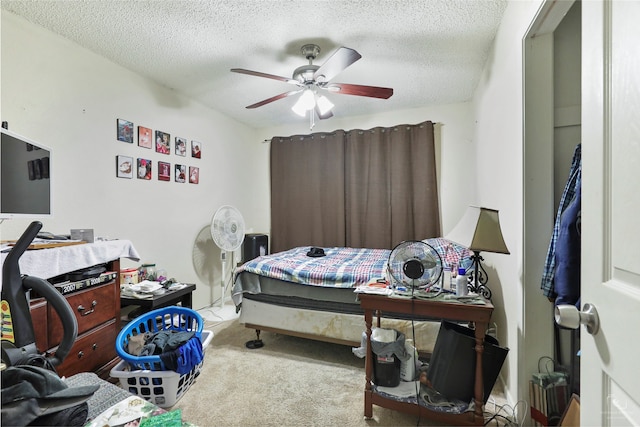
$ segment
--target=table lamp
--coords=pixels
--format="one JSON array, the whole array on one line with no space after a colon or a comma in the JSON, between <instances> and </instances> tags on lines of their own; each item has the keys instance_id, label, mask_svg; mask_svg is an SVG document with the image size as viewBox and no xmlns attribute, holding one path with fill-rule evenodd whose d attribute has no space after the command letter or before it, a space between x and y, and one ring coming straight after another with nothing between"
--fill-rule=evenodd
<instances>
[{"instance_id":1,"label":"table lamp","mask_svg":"<svg viewBox=\"0 0 640 427\"><path fill-rule=\"evenodd\" d=\"M480 254L481 251L508 254L510 253L505 244L501 230L497 210L481 207L469 206L461 220L446 237L448 239L454 242L467 247L474 253L471 257L472 261L470 281L468 285L470 291L477 293L488 299L491 299L491 291L486 285L488 280L486 272L481 263L484 260Z\"/></svg>"}]
</instances>

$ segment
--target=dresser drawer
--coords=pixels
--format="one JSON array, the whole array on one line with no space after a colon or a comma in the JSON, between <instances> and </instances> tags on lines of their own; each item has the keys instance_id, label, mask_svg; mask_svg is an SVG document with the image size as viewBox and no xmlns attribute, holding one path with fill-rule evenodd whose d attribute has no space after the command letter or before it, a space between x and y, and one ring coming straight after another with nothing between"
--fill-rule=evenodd
<instances>
[{"instance_id":1,"label":"dresser drawer","mask_svg":"<svg viewBox=\"0 0 640 427\"><path fill-rule=\"evenodd\" d=\"M69 376L79 372L92 371L109 362L116 357L115 343L118 331L115 319L96 329L87 334L79 336L63 363L56 368L60 376Z\"/></svg>"},{"instance_id":2,"label":"dresser drawer","mask_svg":"<svg viewBox=\"0 0 640 427\"><path fill-rule=\"evenodd\" d=\"M97 326L116 317L116 303L119 307L119 298L116 302L116 295L114 281L109 283L91 288L68 295L67 300L73 311L77 320L78 326L78 336ZM48 314L48 342L49 346L57 346L61 341L63 334L63 330L61 321L53 308L49 303Z\"/></svg>"}]
</instances>

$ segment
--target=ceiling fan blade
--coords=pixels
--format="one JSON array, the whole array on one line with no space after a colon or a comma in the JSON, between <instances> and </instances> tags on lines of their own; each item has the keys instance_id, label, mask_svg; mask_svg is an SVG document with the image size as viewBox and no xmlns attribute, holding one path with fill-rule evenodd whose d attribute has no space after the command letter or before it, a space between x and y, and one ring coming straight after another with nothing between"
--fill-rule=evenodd
<instances>
[{"instance_id":1,"label":"ceiling fan blade","mask_svg":"<svg viewBox=\"0 0 640 427\"><path fill-rule=\"evenodd\" d=\"M318 117L322 120L327 119L333 117L333 114L331 110L327 111L324 115L322 114L321 113L319 108L317 104L315 107L315 111Z\"/></svg>"},{"instance_id":2,"label":"ceiling fan blade","mask_svg":"<svg viewBox=\"0 0 640 427\"><path fill-rule=\"evenodd\" d=\"M268 78L296 85L300 85L300 82L294 79L265 73L250 70L235 68L229 71L233 72L250 75L255 76Z\"/></svg>"},{"instance_id":3,"label":"ceiling fan blade","mask_svg":"<svg viewBox=\"0 0 640 427\"><path fill-rule=\"evenodd\" d=\"M253 104L246 107L247 109L251 109L259 107L275 101L298 93L303 90L301 88L300 90L296 90L283 93L280 94Z\"/></svg>"},{"instance_id":4,"label":"ceiling fan blade","mask_svg":"<svg viewBox=\"0 0 640 427\"><path fill-rule=\"evenodd\" d=\"M361 58L361 55L356 51L352 49L344 47L340 47L333 55L327 59L327 61L316 70L314 74L314 80L327 82L333 78L349 66Z\"/></svg>"},{"instance_id":5,"label":"ceiling fan blade","mask_svg":"<svg viewBox=\"0 0 640 427\"><path fill-rule=\"evenodd\" d=\"M393 95L393 89L391 88L359 85L342 83L332 83L323 87L332 92L340 94L353 95L386 99L387 99Z\"/></svg>"}]
</instances>

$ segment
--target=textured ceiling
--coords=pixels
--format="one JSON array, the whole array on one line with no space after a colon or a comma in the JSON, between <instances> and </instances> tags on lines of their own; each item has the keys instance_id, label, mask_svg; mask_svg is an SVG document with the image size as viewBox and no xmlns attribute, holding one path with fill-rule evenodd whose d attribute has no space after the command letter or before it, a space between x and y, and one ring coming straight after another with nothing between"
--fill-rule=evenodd
<instances>
[{"instance_id":1,"label":"textured ceiling","mask_svg":"<svg viewBox=\"0 0 640 427\"><path fill-rule=\"evenodd\" d=\"M297 123L302 119L290 110L296 97L285 98L256 109L245 109L246 106L292 89L291 85L274 80L229 72L230 68L243 68L290 78L295 67L308 64L300 52L302 44L315 43L322 49L314 64L321 65L340 45L355 49L363 56L331 81L394 88L394 95L386 100L339 94L329 94L334 104L334 117L354 116L431 105L463 102L471 99L506 5L506 0L426 0L418 1L374 0L351 1L209 0L192 1L156 0L107 0L23 1L1 0L2 9L17 14L133 71L188 96L237 120L257 128Z\"/></svg>"}]
</instances>

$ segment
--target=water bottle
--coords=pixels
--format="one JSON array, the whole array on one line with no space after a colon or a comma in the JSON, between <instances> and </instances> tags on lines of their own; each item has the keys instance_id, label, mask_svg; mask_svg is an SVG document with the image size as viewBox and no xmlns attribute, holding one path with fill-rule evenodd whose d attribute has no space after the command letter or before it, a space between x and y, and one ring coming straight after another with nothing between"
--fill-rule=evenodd
<instances>
[{"instance_id":1,"label":"water bottle","mask_svg":"<svg viewBox=\"0 0 640 427\"><path fill-rule=\"evenodd\" d=\"M458 270L458 274L456 280L456 296L465 296L468 294L467 279L466 273L464 268L459 268Z\"/></svg>"},{"instance_id":2,"label":"water bottle","mask_svg":"<svg viewBox=\"0 0 640 427\"><path fill-rule=\"evenodd\" d=\"M400 378L404 381L414 381L416 376L416 365L418 361L418 354L416 349L413 344L413 340L409 339L405 339L405 348L410 357L407 361L401 361L400 372Z\"/></svg>"}]
</instances>

